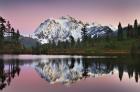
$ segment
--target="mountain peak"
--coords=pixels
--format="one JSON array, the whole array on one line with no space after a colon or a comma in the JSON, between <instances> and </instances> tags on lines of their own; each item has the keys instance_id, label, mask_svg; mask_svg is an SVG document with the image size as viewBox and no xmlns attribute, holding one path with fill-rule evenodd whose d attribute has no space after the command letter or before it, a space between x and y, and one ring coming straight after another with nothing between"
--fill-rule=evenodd
<instances>
[{"instance_id":1,"label":"mountain peak","mask_svg":"<svg viewBox=\"0 0 140 92\"><path fill-rule=\"evenodd\" d=\"M70 16L63 16L57 19L48 19L44 21L46 22L41 23L39 27L36 30L33 35L39 40L42 44L54 41L56 42L60 41L64 41L68 40L69 42L69 37L72 36L73 36L76 41L77 41L77 40L82 38L81 31L81 30L84 26L83 22L75 19L76 18L74 18ZM97 37L102 35L106 33L106 31L110 29L109 27L100 25L96 23L92 24L86 25L87 26L86 29L87 30L89 34L87 35L93 36L91 37L97 36Z\"/></svg>"},{"instance_id":2,"label":"mountain peak","mask_svg":"<svg viewBox=\"0 0 140 92\"><path fill-rule=\"evenodd\" d=\"M74 18L68 15L64 16L63 16L58 19L74 19Z\"/></svg>"}]
</instances>

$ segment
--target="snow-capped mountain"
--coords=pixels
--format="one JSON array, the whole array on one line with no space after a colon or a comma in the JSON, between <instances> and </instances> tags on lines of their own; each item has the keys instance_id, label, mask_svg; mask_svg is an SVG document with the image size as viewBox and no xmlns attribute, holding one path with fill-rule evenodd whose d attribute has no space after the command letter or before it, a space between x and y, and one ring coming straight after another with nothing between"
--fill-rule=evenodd
<instances>
[{"instance_id":1,"label":"snow-capped mountain","mask_svg":"<svg viewBox=\"0 0 140 92\"><path fill-rule=\"evenodd\" d=\"M75 40L80 39L81 39L82 35L81 34L81 30L84 26L85 24L81 21L75 19L69 16L64 16L58 19L49 19L42 23L40 25L36 30L33 35L33 38L35 38L39 40L42 44L47 43L49 43L49 41L53 41L57 42L60 41L64 41L69 40L69 37L72 36L73 36ZM92 25L87 25L86 28L88 32L88 35L92 37L98 36L96 37L104 35L107 31L112 31L110 27L106 26L103 26L95 24L90 24Z\"/></svg>"},{"instance_id":2,"label":"snow-capped mountain","mask_svg":"<svg viewBox=\"0 0 140 92\"><path fill-rule=\"evenodd\" d=\"M86 26L86 29L88 33L88 35L92 37L92 38L95 37L101 37L106 35L106 33L110 33L113 32L111 28L108 26L101 26L103 25L93 23L93 24Z\"/></svg>"}]
</instances>

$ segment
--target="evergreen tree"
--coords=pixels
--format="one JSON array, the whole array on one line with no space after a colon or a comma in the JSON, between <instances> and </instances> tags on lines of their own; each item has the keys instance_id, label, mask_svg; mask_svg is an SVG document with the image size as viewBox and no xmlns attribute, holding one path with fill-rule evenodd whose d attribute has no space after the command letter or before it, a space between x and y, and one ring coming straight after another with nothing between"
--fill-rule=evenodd
<instances>
[{"instance_id":1,"label":"evergreen tree","mask_svg":"<svg viewBox=\"0 0 140 92\"><path fill-rule=\"evenodd\" d=\"M0 24L2 24L6 23L6 20L0 16Z\"/></svg>"},{"instance_id":2,"label":"evergreen tree","mask_svg":"<svg viewBox=\"0 0 140 92\"><path fill-rule=\"evenodd\" d=\"M105 38L108 42L110 40L111 34L112 33L111 29L110 29L106 31L106 36Z\"/></svg>"},{"instance_id":3,"label":"evergreen tree","mask_svg":"<svg viewBox=\"0 0 140 92\"><path fill-rule=\"evenodd\" d=\"M11 25L9 21L8 20L6 27L7 25L7 32L10 32L11 30Z\"/></svg>"},{"instance_id":4,"label":"evergreen tree","mask_svg":"<svg viewBox=\"0 0 140 92\"><path fill-rule=\"evenodd\" d=\"M51 41L51 45L53 49L54 48L56 47L56 43L54 39Z\"/></svg>"},{"instance_id":5,"label":"evergreen tree","mask_svg":"<svg viewBox=\"0 0 140 92\"><path fill-rule=\"evenodd\" d=\"M58 40L57 47L60 48L61 48L61 42L62 41Z\"/></svg>"},{"instance_id":6,"label":"evergreen tree","mask_svg":"<svg viewBox=\"0 0 140 92\"><path fill-rule=\"evenodd\" d=\"M134 22L134 34L136 38L138 35L138 23L137 18Z\"/></svg>"},{"instance_id":7,"label":"evergreen tree","mask_svg":"<svg viewBox=\"0 0 140 92\"><path fill-rule=\"evenodd\" d=\"M4 38L4 33L5 27L2 23L1 25L0 30L0 44L2 42Z\"/></svg>"},{"instance_id":8,"label":"evergreen tree","mask_svg":"<svg viewBox=\"0 0 140 92\"><path fill-rule=\"evenodd\" d=\"M138 27L138 36L140 36L140 24Z\"/></svg>"},{"instance_id":9,"label":"evergreen tree","mask_svg":"<svg viewBox=\"0 0 140 92\"><path fill-rule=\"evenodd\" d=\"M20 42L19 41L20 33L18 29L17 32L15 36L16 43Z\"/></svg>"},{"instance_id":10,"label":"evergreen tree","mask_svg":"<svg viewBox=\"0 0 140 92\"><path fill-rule=\"evenodd\" d=\"M11 28L11 40L15 42L16 37L15 30L14 28Z\"/></svg>"},{"instance_id":11,"label":"evergreen tree","mask_svg":"<svg viewBox=\"0 0 140 92\"><path fill-rule=\"evenodd\" d=\"M87 34L86 25L83 25L85 26L81 29L82 33L81 32L82 35L82 39L84 43L86 41L88 37Z\"/></svg>"},{"instance_id":12,"label":"evergreen tree","mask_svg":"<svg viewBox=\"0 0 140 92\"><path fill-rule=\"evenodd\" d=\"M133 38L134 36L134 30L132 25L131 24L129 30L130 28L130 37Z\"/></svg>"},{"instance_id":13,"label":"evergreen tree","mask_svg":"<svg viewBox=\"0 0 140 92\"><path fill-rule=\"evenodd\" d=\"M78 38L76 43L76 47L79 48L81 47L80 38Z\"/></svg>"},{"instance_id":14,"label":"evergreen tree","mask_svg":"<svg viewBox=\"0 0 140 92\"><path fill-rule=\"evenodd\" d=\"M127 38L130 38L131 37L131 33L130 24L128 24L127 31Z\"/></svg>"},{"instance_id":15,"label":"evergreen tree","mask_svg":"<svg viewBox=\"0 0 140 92\"><path fill-rule=\"evenodd\" d=\"M123 40L123 29L121 25L121 23L119 23L118 28L118 40Z\"/></svg>"},{"instance_id":16,"label":"evergreen tree","mask_svg":"<svg viewBox=\"0 0 140 92\"><path fill-rule=\"evenodd\" d=\"M70 36L71 47L75 47L75 40L73 36Z\"/></svg>"},{"instance_id":17,"label":"evergreen tree","mask_svg":"<svg viewBox=\"0 0 140 92\"><path fill-rule=\"evenodd\" d=\"M4 23L6 23L5 19L1 17L0 18L0 43L3 41L4 37L4 32L6 28L5 27Z\"/></svg>"},{"instance_id":18,"label":"evergreen tree","mask_svg":"<svg viewBox=\"0 0 140 92\"><path fill-rule=\"evenodd\" d=\"M70 44L68 40L66 40L65 43L66 48L69 48L70 46Z\"/></svg>"}]
</instances>

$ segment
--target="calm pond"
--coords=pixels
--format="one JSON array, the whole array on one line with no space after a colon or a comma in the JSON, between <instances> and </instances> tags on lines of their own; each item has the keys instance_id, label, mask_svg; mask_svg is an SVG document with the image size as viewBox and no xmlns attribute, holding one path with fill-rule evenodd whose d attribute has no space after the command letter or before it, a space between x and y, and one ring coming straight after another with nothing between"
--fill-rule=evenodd
<instances>
[{"instance_id":1,"label":"calm pond","mask_svg":"<svg viewBox=\"0 0 140 92\"><path fill-rule=\"evenodd\" d=\"M5 92L140 92L140 80L139 82L140 74L140 61L139 57L134 56L124 57L110 56L112 57L98 56L79 56L57 55L2 55L4 56L0 56L0 91Z\"/></svg>"}]
</instances>

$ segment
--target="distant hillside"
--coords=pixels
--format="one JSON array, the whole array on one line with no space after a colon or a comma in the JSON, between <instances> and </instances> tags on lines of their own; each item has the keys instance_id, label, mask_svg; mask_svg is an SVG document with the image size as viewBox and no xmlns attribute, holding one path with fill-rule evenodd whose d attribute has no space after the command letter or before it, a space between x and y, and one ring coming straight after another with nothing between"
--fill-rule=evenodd
<instances>
[{"instance_id":1,"label":"distant hillside","mask_svg":"<svg viewBox=\"0 0 140 92\"><path fill-rule=\"evenodd\" d=\"M35 47L39 44L40 44L37 40L29 37L24 37L22 36L19 40L21 44L27 48Z\"/></svg>"}]
</instances>

